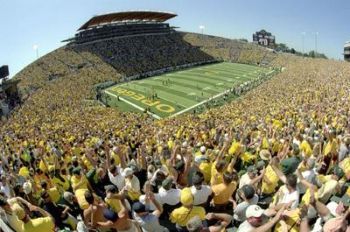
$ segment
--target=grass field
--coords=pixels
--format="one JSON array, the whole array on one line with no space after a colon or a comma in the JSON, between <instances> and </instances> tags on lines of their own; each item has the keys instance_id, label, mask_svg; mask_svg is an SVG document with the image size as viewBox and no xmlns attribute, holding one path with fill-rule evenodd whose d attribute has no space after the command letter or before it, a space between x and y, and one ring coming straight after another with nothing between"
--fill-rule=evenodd
<instances>
[{"instance_id":1,"label":"grass field","mask_svg":"<svg viewBox=\"0 0 350 232\"><path fill-rule=\"evenodd\" d=\"M178 115L195 109L201 106L210 100L221 97L228 90L233 87L254 79L263 73L268 73L270 69L249 65L223 62L221 63L206 65L169 73L145 79L133 81L113 86L104 91L108 96L108 102L112 107L116 107L123 111L138 111L142 112L146 109L150 110L155 118L161 118Z\"/></svg>"}]
</instances>

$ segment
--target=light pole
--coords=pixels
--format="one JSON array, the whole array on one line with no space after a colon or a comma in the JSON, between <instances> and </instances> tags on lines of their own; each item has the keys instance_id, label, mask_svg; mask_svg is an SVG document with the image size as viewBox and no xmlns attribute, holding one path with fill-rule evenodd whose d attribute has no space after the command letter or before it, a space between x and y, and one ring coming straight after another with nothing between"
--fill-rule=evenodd
<instances>
[{"instance_id":1,"label":"light pole","mask_svg":"<svg viewBox=\"0 0 350 232\"><path fill-rule=\"evenodd\" d=\"M304 57L305 49L305 38L306 32L302 32L302 49L303 55Z\"/></svg>"},{"instance_id":2,"label":"light pole","mask_svg":"<svg viewBox=\"0 0 350 232\"><path fill-rule=\"evenodd\" d=\"M199 28L202 35L203 35L205 27L204 25L200 25Z\"/></svg>"},{"instance_id":3,"label":"light pole","mask_svg":"<svg viewBox=\"0 0 350 232\"><path fill-rule=\"evenodd\" d=\"M33 44L33 49L36 53L36 57L38 60L39 56L39 51L38 50L39 46L35 44L34 46Z\"/></svg>"},{"instance_id":4,"label":"light pole","mask_svg":"<svg viewBox=\"0 0 350 232\"><path fill-rule=\"evenodd\" d=\"M317 55L317 47L318 49L317 45L318 46L317 42L318 44L318 38L319 32L315 32L315 58Z\"/></svg>"}]
</instances>

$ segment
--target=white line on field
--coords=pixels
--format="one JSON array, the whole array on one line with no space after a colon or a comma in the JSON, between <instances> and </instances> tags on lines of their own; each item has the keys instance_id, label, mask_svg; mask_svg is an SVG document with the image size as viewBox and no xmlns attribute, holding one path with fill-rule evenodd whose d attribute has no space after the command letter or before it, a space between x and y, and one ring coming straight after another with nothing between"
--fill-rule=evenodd
<instances>
[{"instance_id":1,"label":"white line on field","mask_svg":"<svg viewBox=\"0 0 350 232\"><path fill-rule=\"evenodd\" d=\"M120 100L132 106L137 109L142 111L143 113L145 110L145 109L125 99L121 97L119 97L119 101ZM147 114L151 115L152 116L157 119L161 119L161 117L148 111L147 110ZM105 90L105 94L106 93L116 98L118 98L118 96L114 94L109 92L110 91Z\"/></svg>"},{"instance_id":2,"label":"white line on field","mask_svg":"<svg viewBox=\"0 0 350 232\"><path fill-rule=\"evenodd\" d=\"M230 92L230 90L227 90L214 96L201 102L181 111L178 112L168 117L171 118L181 114L191 110L191 109L196 108L196 107L201 105L204 104L209 101L217 98L220 97L225 94Z\"/></svg>"}]
</instances>

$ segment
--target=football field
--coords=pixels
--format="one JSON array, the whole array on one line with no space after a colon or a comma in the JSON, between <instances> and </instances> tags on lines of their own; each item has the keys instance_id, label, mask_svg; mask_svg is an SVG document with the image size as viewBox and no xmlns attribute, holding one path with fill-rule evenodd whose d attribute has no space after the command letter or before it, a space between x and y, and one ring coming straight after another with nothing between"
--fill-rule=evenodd
<instances>
[{"instance_id":1,"label":"football field","mask_svg":"<svg viewBox=\"0 0 350 232\"><path fill-rule=\"evenodd\" d=\"M106 89L105 92L109 97L109 104L122 110L127 110L144 112L146 109L156 118L161 118L178 115L187 112L192 111L212 100L221 97L232 88L255 79L260 75L270 73L270 69L256 66L241 64L224 62L222 63L211 64L168 73L140 80L133 81L116 85Z\"/></svg>"}]
</instances>

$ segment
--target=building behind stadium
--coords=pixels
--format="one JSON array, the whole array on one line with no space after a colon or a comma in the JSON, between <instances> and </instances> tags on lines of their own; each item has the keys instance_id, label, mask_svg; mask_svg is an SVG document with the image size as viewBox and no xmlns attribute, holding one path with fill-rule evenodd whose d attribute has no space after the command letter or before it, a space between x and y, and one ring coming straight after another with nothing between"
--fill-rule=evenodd
<instances>
[{"instance_id":1,"label":"building behind stadium","mask_svg":"<svg viewBox=\"0 0 350 232\"><path fill-rule=\"evenodd\" d=\"M345 61L349 61L350 63L350 41L349 41L345 43L344 48L344 59Z\"/></svg>"}]
</instances>

